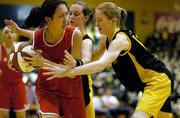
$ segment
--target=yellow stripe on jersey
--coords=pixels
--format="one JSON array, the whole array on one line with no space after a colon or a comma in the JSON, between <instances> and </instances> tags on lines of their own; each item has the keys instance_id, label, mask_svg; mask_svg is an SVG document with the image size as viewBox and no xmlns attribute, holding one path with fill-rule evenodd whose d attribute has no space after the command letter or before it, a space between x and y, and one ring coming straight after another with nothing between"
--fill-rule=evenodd
<instances>
[{"instance_id":1,"label":"yellow stripe on jersey","mask_svg":"<svg viewBox=\"0 0 180 118\"><path fill-rule=\"evenodd\" d=\"M129 47L125 52L121 54L121 53L118 55L123 56L129 52L131 48L131 42L128 36L123 32L119 32L119 34L124 35L128 41L130 45L129 46Z\"/></svg>"},{"instance_id":2,"label":"yellow stripe on jersey","mask_svg":"<svg viewBox=\"0 0 180 118\"><path fill-rule=\"evenodd\" d=\"M128 54L133 62L137 70L137 72L139 75L139 76L141 79L143 83L148 83L152 81L152 77L162 74L150 69L146 69L141 66L137 61L135 57L130 53L128 53Z\"/></svg>"},{"instance_id":3,"label":"yellow stripe on jersey","mask_svg":"<svg viewBox=\"0 0 180 118\"><path fill-rule=\"evenodd\" d=\"M146 47L139 41L135 35L132 35L133 38L142 46L146 49Z\"/></svg>"}]
</instances>

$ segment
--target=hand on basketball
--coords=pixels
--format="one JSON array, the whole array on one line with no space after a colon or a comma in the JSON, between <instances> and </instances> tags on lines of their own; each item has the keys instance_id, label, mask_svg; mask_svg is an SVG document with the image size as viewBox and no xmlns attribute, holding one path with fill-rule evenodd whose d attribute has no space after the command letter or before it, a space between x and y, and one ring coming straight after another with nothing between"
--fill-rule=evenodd
<instances>
[{"instance_id":1,"label":"hand on basketball","mask_svg":"<svg viewBox=\"0 0 180 118\"><path fill-rule=\"evenodd\" d=\"M11 61L9 60L7 64L9 68L10 69L15 71L18 72L13 66Z\"/></svg>"},{"instance_id":2,"label":"hand on basketball","mask_svg":"<svg viewBox=\"0 0 180 118\"><path fill-rule=\"evenodd\" d=\"M12 20L10 20L6 19L5 21L4 19L5 24L14 32L17 33L19 28L19 26Z\"/></svg>"},{"instance_id":3,"label":"hand on basketball","mask_svg":"<svg viewBox=\"0 0 180 118\"><path fill-rule=\"evenodd\" d=\"M29 64L35 67L39 66L43 66L43 56L41 55L42 51L40 50L35 50L36 53L26 52L25 53L30 56L22 57L29 62Z\"/></svg>"},{"instance_id":4,"label":"hand on basketball","mask_svg":"<svg viewBox=\"0 0 180 118\"><path fill-rule=\"evenodd\" d=\"M64 51L65 55L65 56L63 64L72 68L76 66L76 61L72 55L66 50Z\"/></svg>"}]
</instances>

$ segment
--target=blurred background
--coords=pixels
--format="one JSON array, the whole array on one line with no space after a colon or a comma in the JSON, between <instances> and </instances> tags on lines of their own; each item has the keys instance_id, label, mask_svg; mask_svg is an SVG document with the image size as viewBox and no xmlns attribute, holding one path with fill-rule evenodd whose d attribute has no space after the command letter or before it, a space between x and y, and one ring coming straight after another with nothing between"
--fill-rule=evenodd
<instances>
[{"instance_id":1,"label":"blurred background","mask_svg":"<svg viewBox=\"0 0 180 118\"><path fill-rule=\"evenodd\" d=\"M120 6L128 11L127 25L128 29L136 32L139 38L147 47L150 51L166 64L169 69L175 77L175 83L173 95L173 106L174 118L180 118L180 55L180 0L117 0L109 0L109 2L113 2ZM112 71L111 66L102 72L97 74L93 74L93 78L94 100L96 112L96 117L103 118L109 117L118 118L128 118L131 113L135 107L138 99L141 93L131 92L127 92L125 88L121 84ZM39 6L44 0L0 0L0 35L2 30L5 25L3 21L6 19L12 19L22 28L24 24L24 21L28 15L30 10L35 6ZM33 73L25 74L23 81L28 86L27 82L31 82L33 87L35 86L36 76L36 72ZM99 4L106 1L104 0L81 0L89 5L93 9ZM98 41L99 34L93 24L91 25L95 28L88 30L96 42L94 46L95 48ZM28 116L30 118L39 117L36 115L38 112L38 106L32 106L33 114ZM70 6L75 0L66 0ZM104 96L112 96L110 100L105 99ZM0 43L4 42L3 41L1 36L0 36Z\"/></svg>"}]
</instances>

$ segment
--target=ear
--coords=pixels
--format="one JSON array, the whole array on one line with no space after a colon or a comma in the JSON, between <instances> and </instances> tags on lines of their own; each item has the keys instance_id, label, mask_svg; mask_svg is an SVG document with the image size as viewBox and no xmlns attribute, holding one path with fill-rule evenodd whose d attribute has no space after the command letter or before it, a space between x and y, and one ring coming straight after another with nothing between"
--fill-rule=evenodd
<instances>
[{"instance_id":1,"label":"ear","mask_svg":"<svg viewBox=\"0 0 180 118\"><path fill-rule=\"evenodd\" d=\"M85 16L85 21L86 23L89 19L89 16Z\"/></svg>"},{"instance_id":2,"label":"ear","mask_svg":"<svg viewBox=\"0 0 180 118\"><path fill-rule=\"evenodd\" d=\"M48 23L51 21L51 18L46 16L45 17L45 22Z\"/></svg>"}]
</instances>

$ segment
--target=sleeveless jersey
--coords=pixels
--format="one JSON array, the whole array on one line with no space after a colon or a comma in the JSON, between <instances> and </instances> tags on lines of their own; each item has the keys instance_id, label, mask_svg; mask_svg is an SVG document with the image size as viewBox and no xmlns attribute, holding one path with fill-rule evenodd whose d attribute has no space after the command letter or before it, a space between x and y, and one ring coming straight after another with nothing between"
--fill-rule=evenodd
<instances>
[{"instance_id":1,"label":"sleeveless jersey","mask_svg":"<svg viewBox=\"0 0 180 118\"><path fill-rule=\"evenodd\" d=\"M39 30L35 32L33 43L33 45L34 49L38 49L42 50L42 56L47 59L53 62L58 63L62 63L64 58L64 50L67 50L69 53L71 50L73 40L73 36L75 31L75 28L73 27L67 26L65 31L64 34L63 39L58 42L57 43L52 45L48 44L47 43L45 40L44 35L46 28L39 29ZM76 76L75 79L72 79L65 77L48 81L46 80L48 76L44 76L42 73L44 72L44 70L40 68L38 75L37 83L37 95L40 91L40 93L48 93L48 92L52 94L52 93L56 94L60 96L68 97L79 96L81 93L82 95L82 83L81 76Z\"/></svg>"},{"instance_id":2,"label":"sleeveless jersey","mask_svg":"<svg viewBox=\"0 0 180 118\"><path fill-rule=\"evenodd\" d=\"M9 85L10 84L15 84L22 83L22 78L23 74L20 72L15 71L9 68L8 65L9 58L7 52L6 48L2 45L0 43L0 68L3 72L1 77L0 75L0 83Z\"/></svg>"},{"instance_id":3,"label":"sleeveless jersey","mask_svg":"<svg viewBox=\"0 0 180 118\"><path fill-rule=\"evenodd\" d=\"M112 64L112 66L116 74L120 81L128 90L133 91L143 91L145 86L147 86L147 83L151 81L153 76L155 76L159 74L160 73L165 73L172 81L173 79L173 77L165 66L163 62L160 61L151 54L143 45L137 38L137 37L135 34L128 30L119 30L114 36L112 40L114 40L116 36L117 33L123 34L128 40L131 46L130 46L129 50L121 52L118 57ZM110 47L109 46L109 43L107 39L106 44L106 48Z\"/></svg>"}]
</instances>

